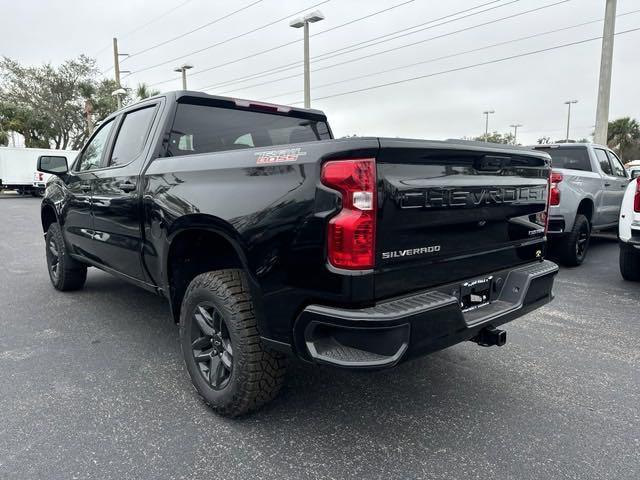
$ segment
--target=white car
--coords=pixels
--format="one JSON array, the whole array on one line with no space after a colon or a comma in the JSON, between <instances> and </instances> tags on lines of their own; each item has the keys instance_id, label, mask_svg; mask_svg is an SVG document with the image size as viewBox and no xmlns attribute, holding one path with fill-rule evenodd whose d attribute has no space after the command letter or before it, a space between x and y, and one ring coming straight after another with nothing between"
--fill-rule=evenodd
<instances>
[{"instance_id":1,"label":"white car","mask_svg":"<svg viewBox=\"0 0 640 480\"><path fill-rule=\"evenodd\" d=\"M640 177L632 180L626 189L622 204L619 223L620 253L619 261L621 274L627 280L640 281Z\"/></svg>"}]
</instances>

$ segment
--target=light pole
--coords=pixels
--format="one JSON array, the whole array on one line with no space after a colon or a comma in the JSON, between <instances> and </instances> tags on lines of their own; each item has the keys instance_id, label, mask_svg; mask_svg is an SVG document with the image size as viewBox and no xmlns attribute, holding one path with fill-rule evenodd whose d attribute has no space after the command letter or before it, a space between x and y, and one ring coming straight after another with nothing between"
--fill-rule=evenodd
<instances>
[{"instance_id":1,"label":"light pole","mask_svg":"<svg viewBox=\"0 0 640 480\"><path fill-rule=\"evenodd\" d=\"M323 20L325 17L318 9L300 18L290 21L290 26L294 28L299 28L304 27L304 108L310 108L310 69L309 46L309 24Z\"/></svg>"},{"instance_id":2,"label":"light pole","mask_svg":"<svg viewBox=\"0 0 640 480\"><path fill-rule=\"evenodd\" d=\"M493 110L488 110L483 112L486 118L485 121L485 142L488 142L489 120L489 116L490 114L494 114L496 112Z\"/></svg>"},{"instance_id":3,"label":"light pole","mask_svg":"<svg viewBox=\"0 0 640 480\"><path fill-rule=\"evenodd\" d=\"M566 142L567 144L569 140L570 128L571 108L572 103L573 104L579 103L578 102L578 100L571 100L563 102L568 106L567 126L566 129Z\"/></svg>"},{"instance_id":4,"label":"light pole","mask_svg":"<svg viewBox=\"0 0 640 480\"><path fill-rule=\"evenodd\" d=\"M521 124L512 124L511 127L514 128L514 145L517 145L517 134L518 128L524 126Z\"/></svg>"},{"instance_id":5,"label":"light pole","mask_svg":"<svg viewBox=\"0 0 640 480\"><path fill-rule=\"evenodd\" d=\"M117 90L113 91L111 95L117 98L118 109L120 109L122 105L122 96L125 96L127 93L126 89L122 88L118 88Z\"/></svg>"},{"instance_id":6,"label":"light pole","mask_svg":"<svg viewBox=\"0 0 640 480\"><path fill-rule=\"evenodd\" d=\"M193 68L193 64L184 64L180 66L175 68L174 71L182 74L182 88L183 90L187 90L187 86L186 73L187 70Z\"/></svg>"}]
</instances>

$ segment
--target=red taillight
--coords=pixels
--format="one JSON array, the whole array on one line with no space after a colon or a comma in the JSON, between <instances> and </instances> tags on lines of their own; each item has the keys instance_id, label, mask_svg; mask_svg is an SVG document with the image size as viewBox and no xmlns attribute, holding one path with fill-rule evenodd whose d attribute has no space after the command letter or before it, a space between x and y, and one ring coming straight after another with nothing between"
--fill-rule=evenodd
<instances>
[{"instance_id":1,"label":"red taillight","mask_svg":"<svg viewBox=\"0 0 640 480\"><path fill-rule=\"evenodd\" d=\"M555 206L560 205L560 191L558 185L563 179L562 173L558 172L552 172L550 180L551 183L550 188L550 196L549 201L550 205Z\"/></svg>"},{"instance_id":2,"label":"red taillight","mask_svg":"<svg viewBox=\"0 0 640 480\"><path fill-rule=\"evenodd\" d=\"M342 195L342 208L338 215L331 219L328 226L328 259L330 264L338 268L357 270L374 268L375 260L376 194L376 168L374 159L349 160L331 161L324 164L321 177L323 184L339 191Z\"/></svg>"},{"instance_id":3,"label":"red taillight","mask_svg":"<svg viewBox=\"0 0 640 480\"><path fill-rule=\"evenodd\" d=\"M636 180L636 189L634 197L634 212L640 213L640 178L639 176Z\"/></svg>"}]
</instances>

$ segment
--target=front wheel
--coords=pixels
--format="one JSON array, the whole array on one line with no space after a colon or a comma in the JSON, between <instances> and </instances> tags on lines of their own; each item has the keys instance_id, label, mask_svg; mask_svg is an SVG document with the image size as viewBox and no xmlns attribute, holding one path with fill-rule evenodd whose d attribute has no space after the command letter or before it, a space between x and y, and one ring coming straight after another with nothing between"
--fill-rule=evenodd
<instances>
[{"instance_id":1,"label":"front wheel","mask_svg":"<svg viewBox=\"0 0 640 480\"><path fill-rule=\"evenodd\" d=\"M619 266L622 277L626 280L631 281L640 281L640 251L632 246L627 245L621 242L620 245L619 262Z\"/></svg>"},{"instance_id":2,"label":"front wheel","mask_svg":"<svg viewBox=\"0 0 640 480\"><path fill-rule=\"evenodd\" d=\"M591 227L589 221L584 215L577 214L572 230L560 240L559 247L559 261L567 266L577 266L581 265L586 257L589 245L591 232Z\"/></svg>"},{"instance_id":3,"label":"front wheel","mask_svg":"<svg viewBox=\"0 0 640 480\"><path fill-rule=\"evenodd\" d=\"M87 273L87 266L73 259L68 252L58 223L52 223L49 227L45 236L46 250L46 259L48 271L51 282L56 289L63 291L68 291L81 289L85 284Z\"/></svg>"},{"instance_id":4,"label":"front wheel","mask_svg":"<svg viewBox=\"0 0 640 480\"><path fill-rule=\"evenodd\" d=\"M180 319L180 334L182 351L187 369L195 388L205 401L219 414L232 417L243 415L260 407L274 398L283 384L287 361L285 356L269 350L262 344L258 331L246 278L241 270L229 269L204 273L193 279L186 292L182 303Z\"/></svg>"}]
</instances>

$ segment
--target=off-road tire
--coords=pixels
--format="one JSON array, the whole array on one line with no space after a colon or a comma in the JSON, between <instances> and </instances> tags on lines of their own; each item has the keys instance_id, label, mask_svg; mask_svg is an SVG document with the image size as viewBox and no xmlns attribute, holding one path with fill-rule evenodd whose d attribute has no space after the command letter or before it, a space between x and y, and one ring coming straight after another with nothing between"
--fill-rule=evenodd
<instances>
[{"instance_id":1,"label":"off-road tire","mask_svg":"<svg viewBox=\"0 0 640 480\"><path fill-rule=\"evenodd\" d=\"M53 286L58 290L65 291L79 290L84 286L87 274L87 266L79 262L71 257L68 252L58 223L53 222L49 227L45 236L46 259L49 276Z\"/></svg>"},{"instance_id":2,"label":"off-road tire","mask_svg":"<svg viewBox=\"0 0 640 480\"><path fill-rule=\"evenodd\" d=\"M640 250L620 242L619 265L620 271L623 278L629 281L640 281Z\"/></svg>"},{"instance_id":3,"label":"off-road tire","mask_svg":"<svg viewBox=\"0 0 640 480\"><path fill-rule=\"evenodd\" d=\"M564 266L578 266L582 264L586 257L588 250L591 233L591 226L588 219L583 214L577 214L572 230L559 240L558 245L558 259ZM584 238L586 233L586 243Z\"/></svg>"},{"instance_id":4,"label":"off-road tire","mask_svg":"<svg viewBox=\"0 0 640 480\"><path fill-rule=\"evenodd\" d=\"M208 405L216 412L224 416L235 417L251 412L271 401L278 393L284 381L288 361L287 357L264 346L258 333L254 309L245 274L236 268L202 273L193 279L186 290L182 303L180 318L180 340L186 367L196 390ZM194 335L200 335L194 329L198 327L194 320L198 305L209 305L217 310L224 321L226 334L231 344L233 353L232 368L225 386L216 390L205 377L195 359L194 348L192 344Z\"/></svg>"}]
</instances>

